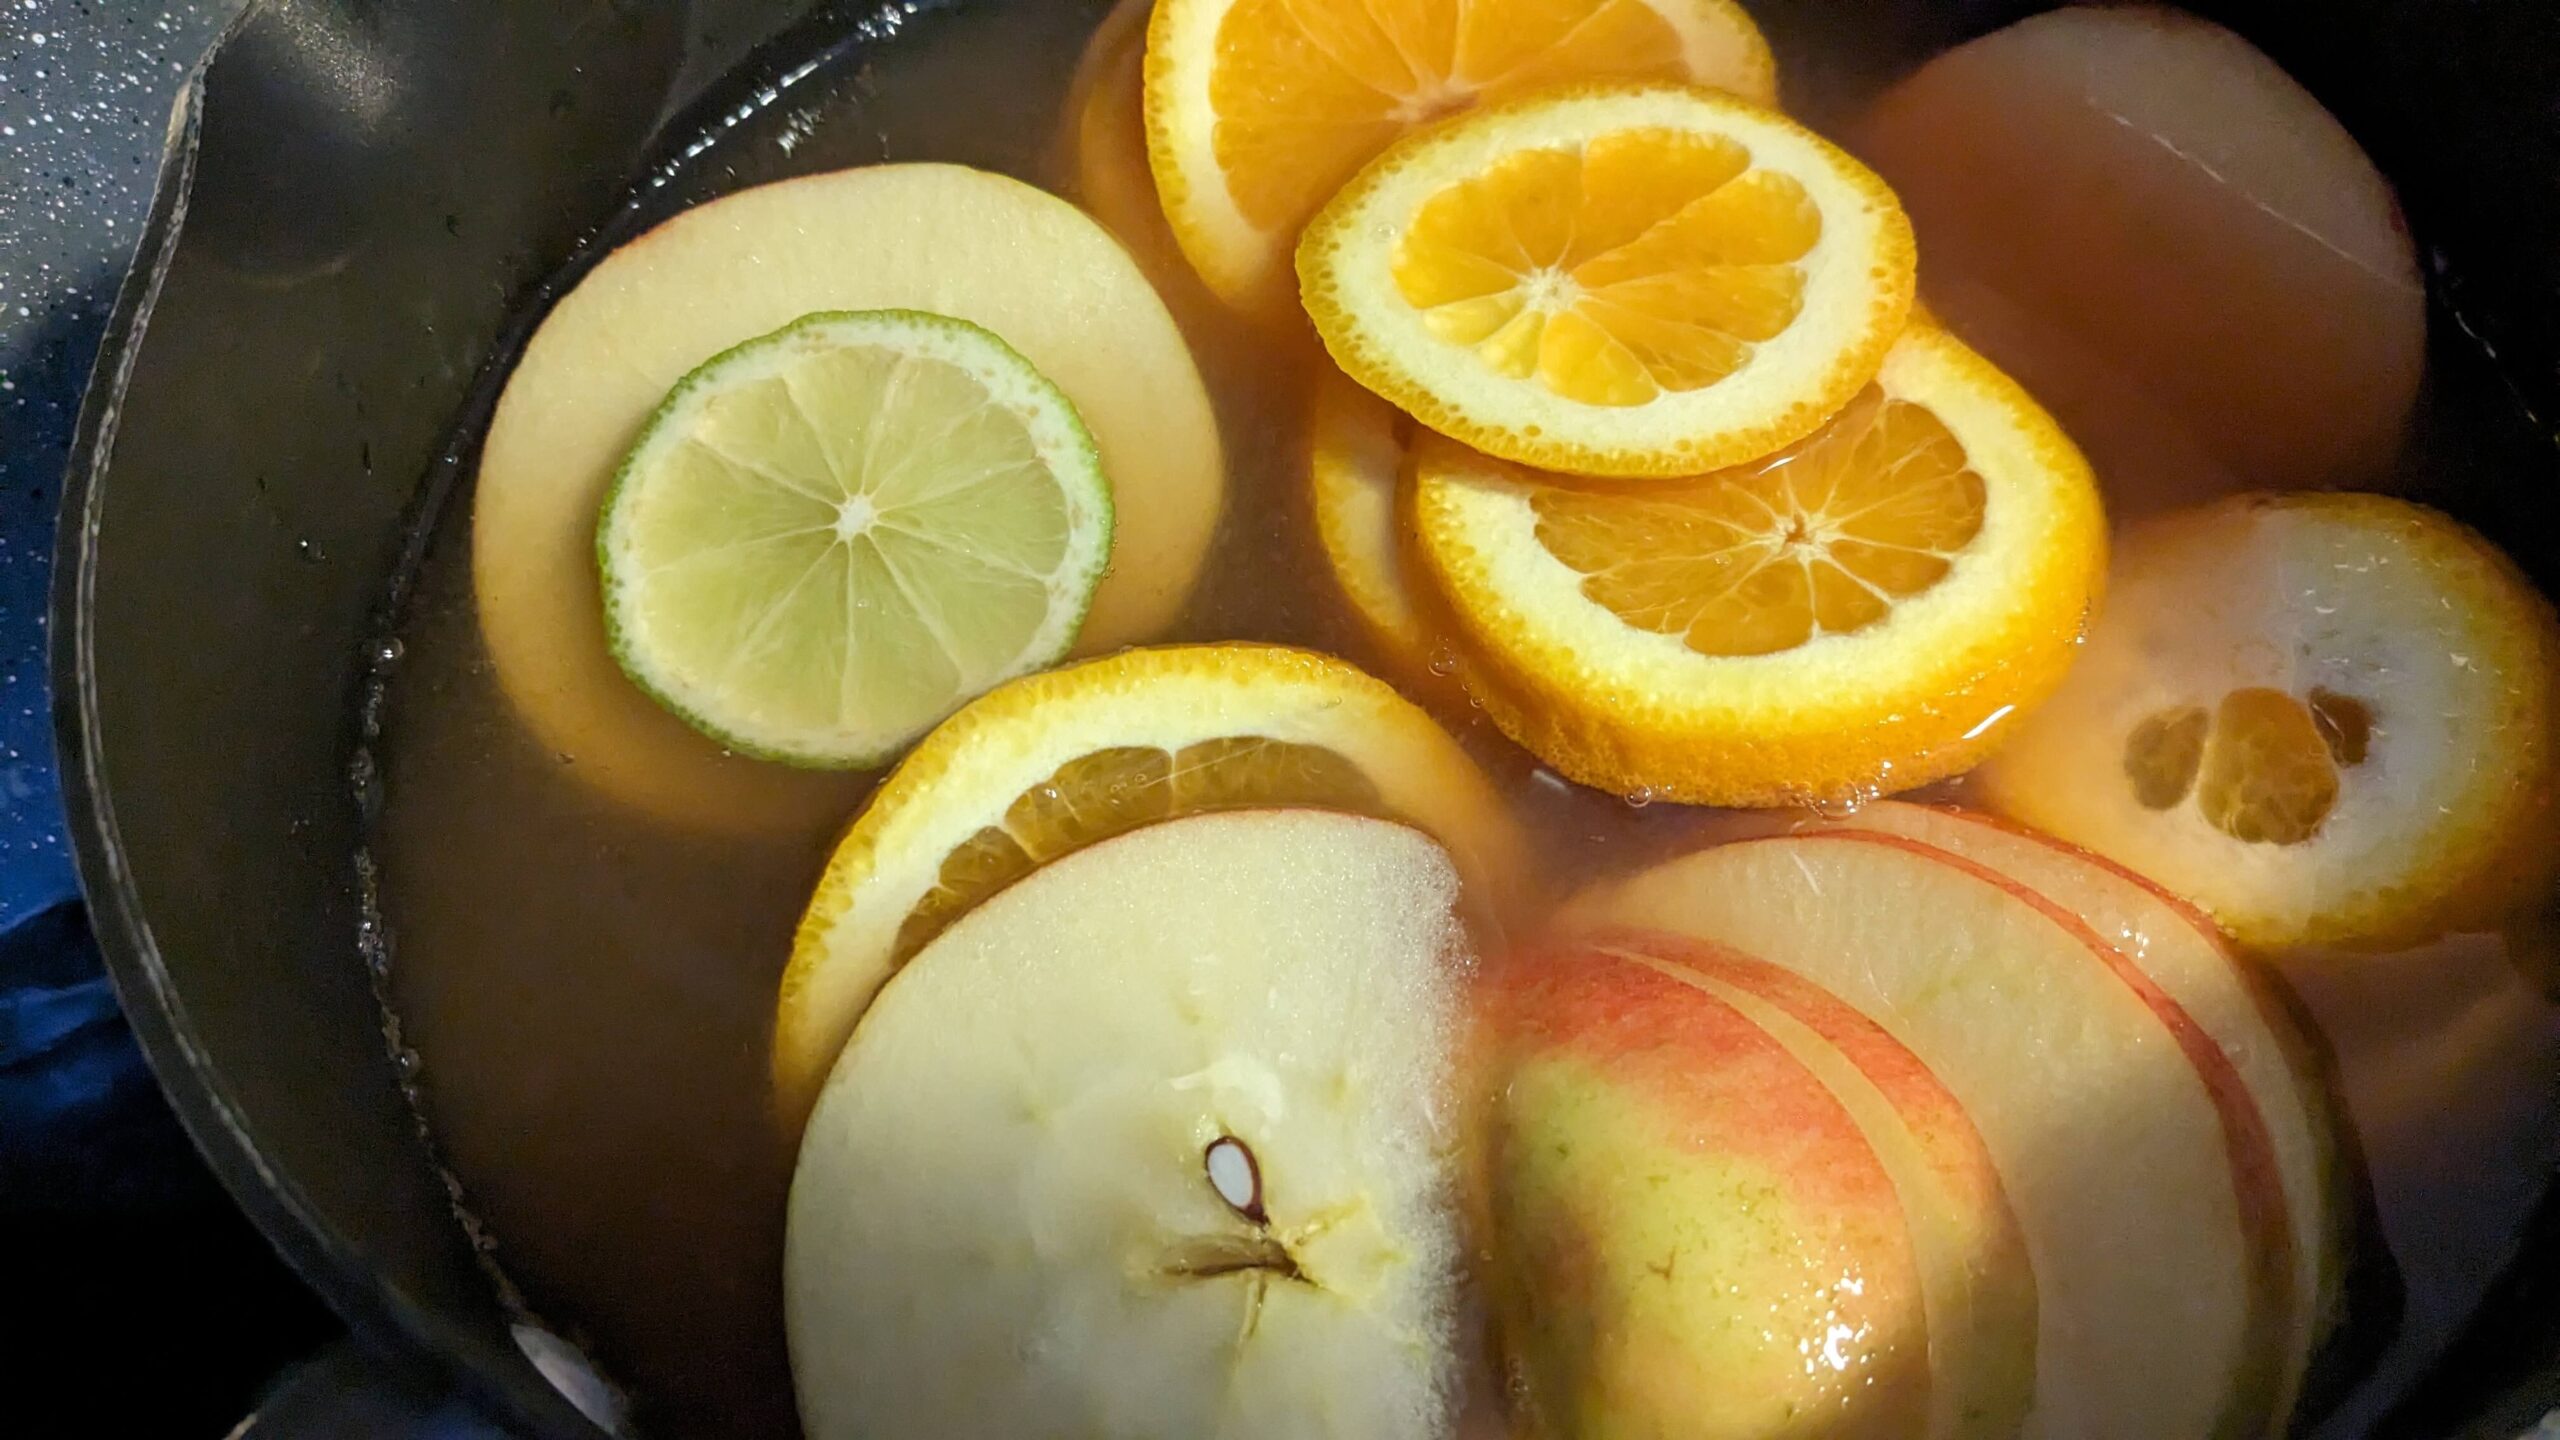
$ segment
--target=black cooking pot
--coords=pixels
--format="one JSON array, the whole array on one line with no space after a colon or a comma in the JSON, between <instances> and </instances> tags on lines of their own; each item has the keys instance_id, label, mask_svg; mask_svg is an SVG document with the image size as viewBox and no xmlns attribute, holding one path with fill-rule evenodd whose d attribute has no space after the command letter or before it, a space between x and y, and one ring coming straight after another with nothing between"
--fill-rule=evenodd
<instances>
[{"instance_id":1,"label":"black cooking pot","mask_svg":"<svg viewBox=\"0 0 2560 1440\"><path fill-rule=\"evenodd\" d=\"M542 303L603 248L692 198L837 159L767 147L743 170L722 138L828 76L851 106L953 2L804 8L806 0L276 0L251 7L197 74L176 109L157 198L88 393L66 495L53 629L59 741L82 875L124 1005L180 1115L239 1201L304 1276L383 1353L461 1380L497 1412L537 1434L597 1434L527 1357L480 1271L397 1082L368 964L385 956L363 929L373 654L390 633L415 536L469 465L473 428ZM2333 108L2397 183L2434 291L2432 374L2422 425L2463 439L2417 488L2501 540L2549 590L2560 580L2560 7L2547 0L2236 0L2197 6L2258 42ZM2378 1435L2513 1439L2560 1403L2560 1190L2554 1190L2480 1319ZM1853 94L1940 48L2043 6L1968 0L1753 0L1789 72ZM1103 0L1014 0L1028 21L1098 20ZM1841 25L1866 37L1848 59L1806 41Z\"/></svg>"}]
</instances>

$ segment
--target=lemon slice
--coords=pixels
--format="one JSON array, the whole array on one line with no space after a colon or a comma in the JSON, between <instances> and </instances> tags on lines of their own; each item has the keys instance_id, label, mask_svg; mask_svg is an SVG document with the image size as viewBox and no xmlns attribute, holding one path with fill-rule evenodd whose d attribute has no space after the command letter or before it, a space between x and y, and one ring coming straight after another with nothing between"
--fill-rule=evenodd
<instances>
[{"instance_id":1,"label":"lemon slice","mask_svg":"<svg viewBox=\"0 0 2560 1440\"><path fill-rule=\"evenodd\" d=\"M1018 680L983 697L929 735L876 793L837 848L801 922L779 992L772 1057L777 1112L797 1127L861 1014L890 974L961 915L1048 860L1154 821L1219 809L1307 805L1402 820L1440 839L1477 897L1505 904L1526 870L1520 838L1492 785L1441 728L1391 688L1342 661L1298 649L1232 644L1135 650Z\"/></svg>"},{"instance_id":2,"label":"lemon slice","mask_svg":"<svg viewBox=\"0 0 2560 1440\"><path fill-rule=\"evenodd\" d=\"M994 334L964 321L912 311L819 313L717 356L681 381L636 442L607 499L597 531L608 637L615 659L638 686L703 732L742 753L815 768L862 768L882 761L974 694L1061 657L1073 642L1109 555L1113 502L1090 435L1066 397Z\"/></svg>"},{"instance_id":3,"label":"lemon slice","mask_svg":"<svg viewBox=\"0 0 2560 1440\"><path fill-rule=\"evenodd\" d=\"M1885 184L1843 152L1774 111L1712 91L1675 85L1596 82L1539 91L1407 138L1378 157L1310 222L1296 258L1306 307L1324 344L1349 375L1435 430L1502 458L1588 476L1669 476L1737 464L1804 438L1869 383L1909 312L1916 268L1910 224Z\"/></svg>"},{"instance_id":4,"label":"lemon slice","mask_svg":"<svg viewBox=\"0 0 2560 1440\"><path fill-rule=\"evenodd\" d=\"M1428 667L1431 630L1406 579L1397 534L1396 491L1413 435L1413 421L1337 373L1326 372L1315 383L1309 419L1309 494L1315 532L1330 570L1353 611L1383 655L1409 674Z\"/></svg>"},{"instance_id":5,"label":"lemon slice","mask_svg":"<svg viewBox=\"0 0 2560 1440\"><path fill-rule=\"evenodd\" d=\"M2240 941L2263 948L2307 943L2387 948L2416 944L2452 928L2491 928L2545 885L2560 838L2555 809L2555 686L2560 686L2560 627L2550 607L2487 541L2431 510L2383 497L2344 494L2238 498L2148 523L2126 537L2113 581L2115 596L2066 686L1978 778L1991 800L2014 817L2111 858L2203 906Z\"/></svg>"},{"instance_id":6,"label":"lemon slice","mask_svg":"<svg viewBox=\"0 0 2560 1440\"><path fill-rule=\"evenodd\" d=\"M1732 0L1405 0L1387 7L1361 0L1160 0L1147 43L1145 101L1148 153L1173 234L1209 287L1232 305L1251 311L1286 312L1295 296L1289 258L1305 223L1359 168L1409 130L1479 103L1556 81L1610 77L1682 80L1727 89L1761 103L1775 102L1777 80L1769 48L1749 18Z\"/></svg>"},{"instance_id":7,"label":"lemon slice","mask_svg":"<svg viewBox=\"0 0 2560 1440\"><path fill-rule=\"evenodd\" d=\"M2060 680L2104 571L2105 527L2092 476L2066 438L2016 385L1943 331L1907 332L1878 375L1821 431L1788 451L1748 465L1652 487L1579 487L1439 441L1424 442L1409 495L1422 569L1448 604L1470 653L1467 683L1502 728L1569 778L1622 793L1720 805L1818 804L1906 788L1962 771Z\"/></svg>"}]
</instances>

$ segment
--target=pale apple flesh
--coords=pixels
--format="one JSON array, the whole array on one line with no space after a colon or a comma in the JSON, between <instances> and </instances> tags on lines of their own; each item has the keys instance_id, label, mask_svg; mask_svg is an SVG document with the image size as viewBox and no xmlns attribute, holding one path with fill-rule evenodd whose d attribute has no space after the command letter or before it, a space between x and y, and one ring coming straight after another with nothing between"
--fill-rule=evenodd
<instances>
[{"instance_id":1,"label":"pale apple flesh","mask_svg":"<svg viewBox=\"0 0 2560 1440\"><path fill-rule=\"evenodd\" d=\"M1796 972L1873 1019L1918 1056L1960 1102L1992 1154L2024 1234L2039 1286L2037 1397L2027 1434L2076 1440L2172 1440L2261 1434L2273 1424L2280 1363L2292 1332L2292 1244L2280 1180L2255 1107L2230 1066L2185 1012L2069 915L1983 868L1891 836L1835 833L1742 841L1682 857L1579 898L1566 912L1566 927L1650 926L1728 945Z\"/></svg>"},{"instance_id":2,"label":"pale apple flesh","mask_svg":"<svg viewBox=\"0 0 2560 1440\"><path fill-rule=\"evenodd\" d=\"M1232 1440L1432 1440L1453 1424L1459 1366L1458 1268L1447 1086L1466 960L1452 863L1422 834L1387 822L1318 811L1240 811L1165 822L1076 851L1029 875L955 923L888 983L841 1055L807 1128L791 1191L785 1257L786 1324L803 1423L810 1440L1136 1435Z\"/></svg>"},{"instance_id":3,"label":"pale apple flesh","mask_svg":"<svg viewBox=\"0 0 2560 1440\"><path fill-rule=\"evenodd\" d=\"M1988 1151L1963 1108L1922 1062L1888 1033L1819 986L1772 964L1717 946L1657 931L1625 931L1593 936L1594 946L1668 970L1728 1004L1780 1043L1847 1107L1895 1185L1920 1268L1931 1360L1931 1395L1926 1433L1937 1440L1985 1440L2015 1436L2033 1406L2038 1296L2025 1242Z\"/></svg>"},{"instance_id":4,"label":"pale apple flesh","mask_svg":"<svg viewBox=\"0 0 2560 1440\"><path fill-rule=\"evenodd\" d=\"M1893 1182L1848 1110L1787 1048L1709 991L1633 957L1588 948L1513 956L1481 987L1472 1073L1488 1094L1476 1125L1478 1198L1491 1270L1484 1280L1528 1433L1560 1439L1673 1434L1705 1440L1768 1440L1807 1432L1846 1437L1907 1436L1928 1405L1929 1340L1916 1263Z\"/></svg>"},{"instance_id":5,"label":"pale apple flesh","mask_svg":"<svg viewBox=\"0 0 2560 1440\"><path fill-rule=\"evenodd\" d=\"M1932 273L1923 281L1944 319L2039 396L2087 453L2107 485L2110 513L2131 514L2252 488L2324 488L2385 478L2424 372L2426 314L2418 255L2385 178L2321 102L2244 39L2212 23L2155 5L2062 6L1943 53L1886 93L1855 129L1855 147L1893 186L1910 213Z\"/></svg>"},{"instance_id":6,"label":"pale apple flesh","mask_svg":"<svg viewBox=\"0 0 2560 1440\"><path fill-rule=\"evenodd\" d=\"M2335 1175L2334 1106L2317 1084L2307 1042L2272 991L2207 916L2111 861L2011 822L1946 806L1884 801L1865 807L1840 826L1904 837L1976 862L2046 897L2079 918L2130 963L2151 977L2209 1034L2247 1086L2263 1120L2281 1174L2295 1246L2293 1300L2299 1325L2288 1354L2278 1414L2289 1412L2310 1358L2337 1320L2344 1221Z\"/></svg>"},{"instance_id":7,"label":"pale apple flesh","mask_svg":"<svg viewBox=\"0 0 2560 1440\"><path fill-rule=\"evenodd\" d=\"M965 319L997 334L1067 395L1095 439L1115 503L1112 557L1079 636L1088 655L1149 639L1172 621L1190 595L1224 504L1224 460L1208 394L1173 319L1123 246L1074 206L1015 180L959 166L905 163L821 174L745 189L681 213L607 256L550 310L511 373L484 440L473 502L473 575L479 620L498 681L532 734L577 776L617 799L681 823L715 830L785 833L837 824L858 792L846 778L738 758L659 707L621 674L607 648L595 554L598 508L630 445L675 383L712 356L820 310L914 309Z\"/></svg>"}]
</instances>

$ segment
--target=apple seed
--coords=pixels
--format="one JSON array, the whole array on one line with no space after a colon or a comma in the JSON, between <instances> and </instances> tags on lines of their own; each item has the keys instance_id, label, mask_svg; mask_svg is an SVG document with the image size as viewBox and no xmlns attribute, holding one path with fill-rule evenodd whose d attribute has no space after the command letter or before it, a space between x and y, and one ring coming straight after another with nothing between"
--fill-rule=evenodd
<instances>
[{"instance_id":1,"label":"apple seed","mask_svg":"<svg viewBox=\"0 0 2560 1440\"><path fill-rule=\"evenodd\" d=\"M1210 1143L1204 1151L1204 1168L1210 1184L1223 1201L1241 1216L1259 1226L1268 1223L1258 1162L1252 1150L1237 1137L1226 1135Z\"/></svg>"}]
</instances>

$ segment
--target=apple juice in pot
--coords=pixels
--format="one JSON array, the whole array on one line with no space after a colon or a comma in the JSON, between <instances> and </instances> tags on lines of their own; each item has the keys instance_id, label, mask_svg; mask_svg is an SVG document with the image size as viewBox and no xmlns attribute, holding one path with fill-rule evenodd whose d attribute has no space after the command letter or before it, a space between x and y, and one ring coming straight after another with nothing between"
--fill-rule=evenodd
<instances>
[{"instance_id":1,"label":"apple juice in pot","mask_svg":"<svg viewBox=\"0 0 2560 1440\"><path fill-rule=\"evenodd\" d=\"M384 674L383 810L370 847L402 1070L503 1297L593 1367L603 1410L647 1435L1084 1433L1591 1434L1706 1413L1729 1435L2263 1434L2306 1405L2321 1436L2362 1435L2468 1316L2554 1163L2560 1043L2540 870L2560 626L2490 544L2414 500L2462 511L2417 415L2429 317L2394 199L2344 130L2245 41L2167 11L2060 12L1931 56L1889 54L1855 14L1670 1L1558 6L1141 1L934 11L813 69L671 172L665 221L566 294L513 368L479 470L435 517Z\"/></svg>"}]
</instances>

